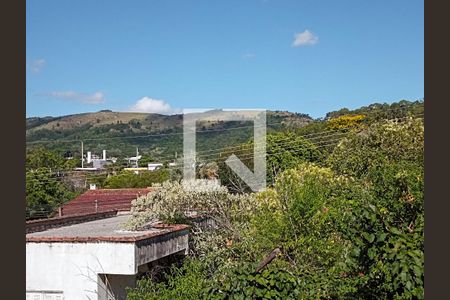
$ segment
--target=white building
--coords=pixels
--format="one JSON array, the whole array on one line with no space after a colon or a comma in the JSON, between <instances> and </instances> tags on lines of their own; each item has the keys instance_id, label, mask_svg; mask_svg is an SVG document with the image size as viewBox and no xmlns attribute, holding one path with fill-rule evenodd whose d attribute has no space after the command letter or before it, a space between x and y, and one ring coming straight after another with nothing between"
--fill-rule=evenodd
<instances>
[{"instance_id":1,"label":"white building","mask_svg":"<svg viewBox=\"0 0 450 300\"><path fill-rule=\"evenodd\" d=\"M107 158L106 154L106 150L103 150L102 155L101 157L92 153L91 151L87 151L86 160L85 160L83 156L82 161L82 163L85 162L88 164L92 163L92 167L86 167L85 168L83 163L81 168L75 168L75 170L84 171L95 171L104 169L106 165L107 165L112 162L112 163L116 163L117 158Z\"/></svg>"},{"instance_id":2,"label":"white building","mask_svg":"<svg viewBox=\"0 0 450 300\"><path fill-rule=\"evenodd\" d=\"M163 164L161 163L148 163L148 170L153 171L155 170L163 167Z\"/></svg>"},{"instance_id":3,"label":"white building","mask_svg":"<svg viewBox=\"0 0 450 300\"><path fill-rule=\"evenodd\" d=\"M43 300L112 299L126 299L126 288L135 286L137 275L147 271L151 268L151 263L169 255L186 254L188 250L188 225L161 226L143 231L124 231L121 226L131 215L117 215L114 211L105 213L65 217L39 221L27 222L26 249L26 299L35 300Z\"/></svg>"}]
</instances>

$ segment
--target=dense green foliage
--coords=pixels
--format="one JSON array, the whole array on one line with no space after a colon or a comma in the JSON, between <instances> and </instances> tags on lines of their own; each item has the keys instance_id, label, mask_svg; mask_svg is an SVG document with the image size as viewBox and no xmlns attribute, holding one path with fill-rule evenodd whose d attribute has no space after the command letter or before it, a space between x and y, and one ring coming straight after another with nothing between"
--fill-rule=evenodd
<instances>
[{"instance_id":1,"label":"dense green foliage","mask_svg":"<svg viewBox=\"0 0 450 300\"><path fill-rule=\"evenodd\" d=\"M74 162L70 160L66 160L62 156L55 152L49 151L44 148L40 147L27 151L26 159L26 218L37 218L50 216L60 205L69 200L77 194L74 191L63 179L62 172L74 167Z\"/></svg>"},{"instance_id":2,"label":"dense green foliage","mask_svg":"<svg viewBox=\"0 0 450 300\"><path fill-rule=\"evenodd\" d=\"M76 196L75 192L71 191L70 187L65 183L61 181L61 177L59 177L53 173L49 169L42 168L35 170L26 172L26 218L39 218L51 216L59 206Z\"/></svg>"},{"instance_id":3,"label":"dense green foliage","mask_svg":"<svg viewBox=\"0 0 450 300\"><path fill-rule=\"evenodd\" d=\"M292 168L305 161L316 162L320 159L321 153L316 145L301 136L297 135L290 131L267 134L266 143L266 153L261 153L257 152L256 155L264 155L266 162L266 176L268 185L273 185L276 177L282 171ZM253 152L254 147L253 142L249 142L240 146L230 147L221 152L218 160L219 178L222 184L228 187L231 191L238 192L249 192L250 190L240 178L226 165L225 161L230 155L234 154L243 161L248 168L253 169Z\"/></svg>"},{"instance_id":4,"label":"dense green foliage","mask_svg":"<svg viewBox=\"0 0 450 300\"><path fill-rule=\"evenodd\" d=\"M139 280L136 289L130 289L127 295L127 299L132 300L161 300L184 299L201 299L204 294L204 291L210 281L202 276L203 266L198 260L186 260L181 267L172 267L160 283L155 280Z\"/></svg>"},{"instance_id":5,"label":"dense green foliage","mask_svg":"<svg viewBox=\"0 0 450 300\"><path fill-rule=\"evenodd\" d=\"M424 299L423 194L423 121L415 119L405 119L400 122L382 122L352 129L325 160L321 159L313 163L302 160L278 174L272 187L252 198L253 203L237 221L230 216L229 226L211 230L194 230L191 242L191 256L180 266L174 266L157 281L148 278L140 280L138 288L130 291L129 299L394 299ZM274 249L281 249L275 258L261 271L256 271L259 264Z\"/></svg>"},{"instance_id":6,"label":"dense green foliage","mask_svg":"<svg viewBox=\"0 0 450 300\"><path fill-rule=\"evenodd\" d=\"M26 154L26 167L25 165L27 171L36 170L42 168L46 168L50 170L56 171L60 171L69 170L73 168L77 165L77 162L73 160L66 160L63 156L56 152L47 150L43 147L36 147L28 150Z\"/></svg>"},{"instance_id":7,"label":"dense green foliage","mask_svg":"<svg viewBox=\"0 0 450 300\"><path fill-rule=\"evenodd\" d=\"M141 171L137 174L131 171L122 171L115 175L108 177L103 183L102 188L142 188L149 187L156 183L160 183L165 181L169 179L169 171L166 169L158 169L160 170L148 171Z\"/></svg>"},{"instance_id":8,"label":"dense green foliage","mask_svg":"<svg viewBox=\"0 0 450 300\"><path fill-rule=\"evenodd\" d=\"M380 298L393 298L406 299L423 297L424 220L423 175L423 157L424 145L423 124L422 120L410 120L399 124L392 122L371 127L363 134L353 134L338 146L330 158L330 164L338 173L351 175L360 179L371 195L370 200L363 205L355 207L355 214L350 221L352 225L345 228L346 237L354 243L352 262L359 271L367 275L366 283L361 288L362 293Z\"/></svg>"},{"instance_id":9,"label":"dense green foliage","mask_svg":"<svg viewBox=\"0 0 450 300\"><path fill-rule=\"evenodd\" d=\"M366 115L365 123L371 123L387 119L402 118L409 116L416 116L424 113L424 100L411 101L403 100L391 104L383 103L374 103L370 105L361 107L357 109L351 110L344 108L337 111L330 112L326 114L326 119L334 118L345 115Z\"/></svg>"}]
</instances>

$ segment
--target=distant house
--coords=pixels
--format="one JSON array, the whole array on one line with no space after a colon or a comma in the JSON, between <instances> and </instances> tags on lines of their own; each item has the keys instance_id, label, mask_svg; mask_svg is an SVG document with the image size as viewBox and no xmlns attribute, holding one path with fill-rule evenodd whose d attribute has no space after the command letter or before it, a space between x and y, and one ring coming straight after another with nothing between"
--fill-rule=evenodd
<instances>
[{"instance_id":1,"label":"distant house","mask_svg":"<svg viewBox=\"0 0 450 300\"><path fill-rule=\"evenodd\" d=\"M135 173L135 174L139 174L139 172L144 171L142 172L146 172L148 171L148 167L133 167L129 168L125 168L122 170L127 171L131 171Z\"/></svg>"},{"instance_id":2,"label":"distant house","mask_svg":"<svg viewBox=\"0 0 450 300\"><path fill-rule=\"evenodd\" d=\"M70 216L26 222L26 299L35 300L72 300L85 299L108 300L126 300L126 289L134 287L138 276L151 270L154 263L165 257L172 255L186 255L188 250L188 225L158 225L138 231L131 231L123 230L122 224L130 218L130 214L118 214L114 211L99 213L93 213L84 215Z\"/></svg>"},{"instance_id":3,"label":"distant house","mask_svg":"<svg viewBox=\"0 0 450 300\"><path fill-rule=\"evenodd\" d=\"M155 170L163 167L163 164L161 163L148 163L148 170L153 171Z\"/></svg>"},{"instance_id":4,"label":"distant house","mask_svg":"<svg viewBox=\"0 0 450 300\"><path fill-rule=\"evenodd\" d=\"M100 159L92 159L93 168L100 169L104 169L109 163L110 165L110 162L106 160Z\"/></svg>"},{"instance_id":5,"label":"distant house","mask_svg":"<svg viewBox=\"0 0 450 300\"><path fill-rule=\"evenodd\" d=\"M95 188L89 190L70 201L61 207L60 212L60 216L66 216L109 211L113 210L128 211L131 209L131 202L140 196L145 195L152 191L152 188L135 188L113 189L96 189Z\"/></svg>"}]
</instances>

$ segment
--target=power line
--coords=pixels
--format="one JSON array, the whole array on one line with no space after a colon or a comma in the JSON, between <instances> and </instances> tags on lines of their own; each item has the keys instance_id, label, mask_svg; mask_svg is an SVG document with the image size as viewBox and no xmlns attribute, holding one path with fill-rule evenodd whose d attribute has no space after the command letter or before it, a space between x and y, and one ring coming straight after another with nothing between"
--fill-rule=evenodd
<instances>
[{"instance_id":1,"label":"power line","mask_svg":"<svg viewBox=\"0 0 450 300\"><path fill-rule=\"evenodd\" d=\"M70 140L63 140L41 141L37 141L27 142L27 144L51 143L54 142L69 142L92 141L110 140L115 139L130 139L150 137L172 136L177 135L183 135L185 132L176 132L172 133L165 133L151 134L135 136L125 136L115 137L93 138L86 138ZM197 133L218 132L232 130L237 130L245 128L251 128L266 127L264 126L258 126L248 125L250 126L245 126L229 128L218 129L202 130L196 130L196 134ZM270 123L266 124L266 126L278 124L282 124L284 122L279 122L277 123Z\"/></svg>"},{"instance_id":2,"label":"power line","mask_svg":"<svg viewBox=\"0 0 450 300\"><path fill-rule=\"evenodd\" d=\"M170 133L162 133L152 134L133 136L118 136L114 137L94 138L87 138L67 140L63 140L59 139L59 140L41 141L37 141L25 142L28 144L52 143L57 142L70 142L93 141L97 141L119 139L129 139L151 137L171 136L176 135L183 135L183 132L174 132ZM237 130L245 128L256 128L252 125L247 126L243 126L231 128L214 129L204 130L197 130L196 133L218 132L232 130ZM402 110L406 107L398 107L400 108L378 109L383 113L385 112ZM266 126L287 123L282 121L282 122L271 123L267 123ZM377 111L375 109L369 112L372 113ZM242 120L238 122L243 122ZM311 123L315 121L313 120ZM176 128L171 129L177 129Z\"/></svg>"},{"instance_id":3,"label":"power line","mask_svg":"<svg viewBox=\"0 0 450 300\"><path fill-rule=\"evenodd\" d=\"M275 142L276 147L277 146L288 146L292 143L295 143L295 140L291 141L283 142L282 141L286 139L282 139ZM335 134L329 134L321 137L319 137L323 139L331 137L344 135L346 133L339 132ZM202 151L198 152L197 157L210 158L218 158L214 155L204 155ZM101 174L92 175L94 174L89 174L83 175L85 174L80 174L82 178L87 177L103 176L103 174L107 174L109 173L105 173ZM241 147L240 151L234 152L234 154L238 154L238 152L249 151L252 149L242 149ZM215 150L227 150L227 151L231 148L225 147L227 148L219 148ZM173 160L169 160L167 161L163 161L163 163L170 162ZM320 141L320 143L315 143L316 146L323 142L324 141ZM71 171L72 174L73 173L77 173L80 171ZM66 174L70 173L70 172L66 172ZM203 151L206 152L210 152L208 151ZM247 145L249 144L244 144ZM72 176L75 177L77 176Z\"/></svg>"},{"instance_id":4,"label":"power line","mask_svg":"<svg viewBox=\"0 0 450 300\"><path fill-rule=\"evenodd\" d=\"M329 130L317 133L314 133L302 135L298 135L295 137L302 137L307 139L311 141L319 139L324 138L327 136L328 133L335 133L338 135L342 134L343 135L349 130L343 131L339 129L332 129L334 130ZM210 153L210 152L218 154L223 150L240 149L242 149L243 145L247 145L248 144L239 144L241 145L231 146L225 147L212 149L201 151L197 151L197 153L201 153L200 155L201 157L203 153ZM171 156L166 155L168 156L159 156L154 160L162 160L167 159L167 161L173 161L173 156L169 155ZM384 119L387 120L397 120L409 118L411 116L407 116L407 117L400 118ZM292 138L290 137L286 137L285 140L289 140ZM253 145L249 143L248 145L249 145Z\"/></svg>"},{"instance_id":5,"label":"power line","mask_svg":"<svg viewBox=\"0 0 450 300\"><path fill-rule=\"evenodd\" d=\"M274 145L279 146L289 146L289 145L297 143L297 141L289 138L284 138L286 139L282 139L275 141L274 140ZM209 158L216 158L216 155L212 154L203 154L211 151L198 151L196 157ZM62 170L57 172L53 172L53 174L63 174L78 173L83 171L66 171ZM336 134L331 134L324 136L321 137L322 139L331 137L340 136L346 133L338 133ZM216 154L218 154L222 153L224 149L225 150L229 151L230 147L223 147L225 148L220 148L214 149L220 151ZM240 152L253 150L251 148L247 149L242 149L242 148L232 153L237 154ZM81 177L87 176L102 175L102 174L87 174L85 175L81 174L80 173ZM172 162L172 160L166 160L161 162L164 163ZM320 145L321 141L314 143L315 146ZM249 144L249 146L254 146L250 144ZM108 174L109 173L105 173L103 174Z\"/></svg>"},{"instance_id":6,"label":"power line","mask_svg":"<svg viewBox=\"0 0 450 300\"><path fill-rule=\"evenodd\" d=\"M79 174L80 176L63 177L57 178L48 178L47 180L53 181L56 180L61 180L69 178L72 179L80 178L87 179L103 178L111 173L104 173L100 174ZM295 140L282 143L280 141L286 140L285 139L275 142L275 145L280 146L284 145L288 147L290 143L295 143ZM323 144L326 142L331 142L326 140L324 141L320 141L315 144L317 149L322 148L329 145ZM320 137L322 138L338 136L346 133L339 133L335 134L331 134ZM273 154L282 153L287 152L287 149L280 149L280 151L271 153ZM216 156L210 155L203 155L203 157L210 158L217 158ZM177 169L181 169L184 167L170 167L169 169L175 170ZM389 120L399 120L411 117L402 117L404 118L388 119ZM76 173L79 171L71 171L71 173ZM40 181L33 178L32 180L39 182ZM337 141L341 139L340 138L333 140L333 141ZM248 156L256 153L251 153L246 155ZM48 176L48 174L43 174L43 176ZM229 149L228 147L220 149ZM295 151L303 150L304 149L299 149ZM252 149L248 149L249 152ZM170 162L169 160L164 162ZM67 171L66 174L70 174ZM200 154L196 156L201 156ZM201 153L203 152L198 152Z\"/></svg>"},{"instance_id":7,"label":"power line","mask_svg":"<svg viewBox=\"0 0 450 300\"><path fill-rule=\"evenodd\" d=\"M229 147L214 149L214 151L221 150L229 150L232 148L240 147L240 152L244 151L243 155L240 155L237 159L243 161L257 157L268 157L288 152L290 153L294 152L303 151L303 145L295 145L296 141L286 138L274 142L274 145L279 147L284 146L284 148L276 151L267 151L263 153L256 151L252 153L245 154L245 151L250 151L253 149L243 149L241 145L234 147ZM315 137L307 140L319 140L313 143L317 149L326 147L335 146L347 132L339 132L339 130L329 130L331 131L307 135L299 135L302 137L311 136ZM27 180L43 184L67 179L69 180L79 178L87 180L102 176L104 178L110 174L108 172L96 174L82 174L74 175L68 178L64 176L70 173L61 171L62 175L61 177L52 178L48 178L45 180L41 180L34 178ZM32 217L46 217L56 212L56 210L41 210L35 211L27 211L25 216ZM115 204L100 204L101 209L116 208ZM206 151L201 151L198 153L203 153L205 157L212 157L212 154L206 155L204 154L212 151L210 150ZM85 207L85 204L71 204L71 207ZM408 117L389 119L386 120L399 120L413 117L415 116L408 116ZM170 168L176 170L180 170L184 167L180 167ZM419 114L414 117L420 117L424 114ZM251 144L245 144L245 145L255 146ZM72 171L71 174L78 171ZM47 176L47 174L43 174L42 176ZM301 147L300 149L296 147ZM35 174L39 176L38 173Z\"/></svg>"},{"instance_id":8,"label":"power line","mask_svg":"<svg viewBox=\"0 0 450 300\"><path fill-rule=\"evenodd\" d=\"M232 147L226 147L213 149L197 152L197 157L200 157L204 159L210 158L214 156L215 159L223 150L229 151L232 149L239 148L238 153L247 150L242 148L242 147L246 145L253 146L256 144L242 144ZM303 135L299 135L298 137L309 137L309 141L317 139L322 139L334 136L341 136L347 133L339 130L328 130L328 131ZM95 177L100 178L104 178L103 174L98 174L94 175L90 174L86 174L79 177L84 178L95 179ZM295 141L290 140L290 137L276 141L275 145L279 146L283 146L282 140L288 140L288 142L283 145L288 145L291 143L295 143ZM166 156L166 158L171 158L168 160L162 162L164 163L168 163L173 161L172 157ZM398 120L412 117L410 116L401 118L387 119L385 120ZM333 132L334 134L325 135L323 134ZM211 153L208 155L202 154L204 153ZM419 114L416 116L420 116L424 114ZM75 179L76 176L70 177ZM76 170L71 172L77 172ZM212 154L211 152L216 153ZM170 169L174 169L173 167ZM158 158L161 159L162 157Z\"/></svg>"},{"instance_id":9,"label":"power line","mask_svg":"<svg viewBox=\"0 0 450 300\"><path fill-rule=\"evenodd\" d=\"M251 146L258 145L258 143L253 143L249 144L242 144L235 146L231 146L199 151L196 152L198 157L209 157L215 154L217 155L224 151L224 150L229 151L233 149L237 149L241 150L243 146L247 146L247 145ZM308 141L312 141L317 139L321 139L329 137L334 136L334 134L324 135L325 133L329 133L333 132L337 135L343 135L347 133L337 130L330 130L328 131L315 134L297 135L296 138L303 138L308 137ZM281 145L283 141L288 141L289 143L296 142L294 139L294 142L290 136L285 138L276 140L275 143ZM173 161L173 156L160 156L156 159L159 160L166 158L168 160L164 160L161 162L169 162ZM204 153L210 153L210 155L204 155ZM77 172L76 170L72 172Z\"/></svg>"},{"instance_id":10,"label":"power line","mask_svg":"<svg viewBox=\"0 0 450 300\"><path fill-rule=\"evenodd\" d=\"M302 147L301 149L292 148L289 150L281 149L278 151L272 152L268 154L264 153L257 153L256 156L252 153L246 155L242 155L236 159L229 159L232 160L245 160L257 157L261 157L272 156L276 154L279 154L287 152L296 152L305 150ZM48 178L41 180L34 178L28 179L29 182L35 182L33 183L43 184L52 182L56 182L64 180L70 180L78 176L71 176L69 177ZM104 178L106 174L96 174L94 175L89 175L79 176L78 178L86 179L87 180L91 179ZM336 139L327 144L323 144L317 147L318 148L327 147L335 144L335 142L341 139ZM183 166L178 167L169 167L168 171L169 170L183 170Z\"/></svg>"}]
</instances>

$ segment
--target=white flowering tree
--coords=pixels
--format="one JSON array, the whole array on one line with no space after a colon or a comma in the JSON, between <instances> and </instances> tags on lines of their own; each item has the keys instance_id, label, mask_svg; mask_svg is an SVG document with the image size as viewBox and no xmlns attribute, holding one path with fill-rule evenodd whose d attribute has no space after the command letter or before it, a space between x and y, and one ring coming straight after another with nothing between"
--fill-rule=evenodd
<instances>
[{"instance_id":1,"label":"white flowering tree","mask_svg":"<svg viewBox=\"0 0 450 300\"><path fill-rule=\"evenodd\" d=\"M255 202L252 195L244 194L231 194L226 187L219 185L217 181L213 180L197 180L187 182L167 181L156 187L154 191L138 198L132 202L132 217L126 225L128 229L135 230L146 225L150 225L157 222L172 223L188 223L190 218L201 217L210 218L215 222L217 226L227 228L231 227L232 220L238 220L245 217L251 211L255 208Z\"/></svg>"}]
</instances>

